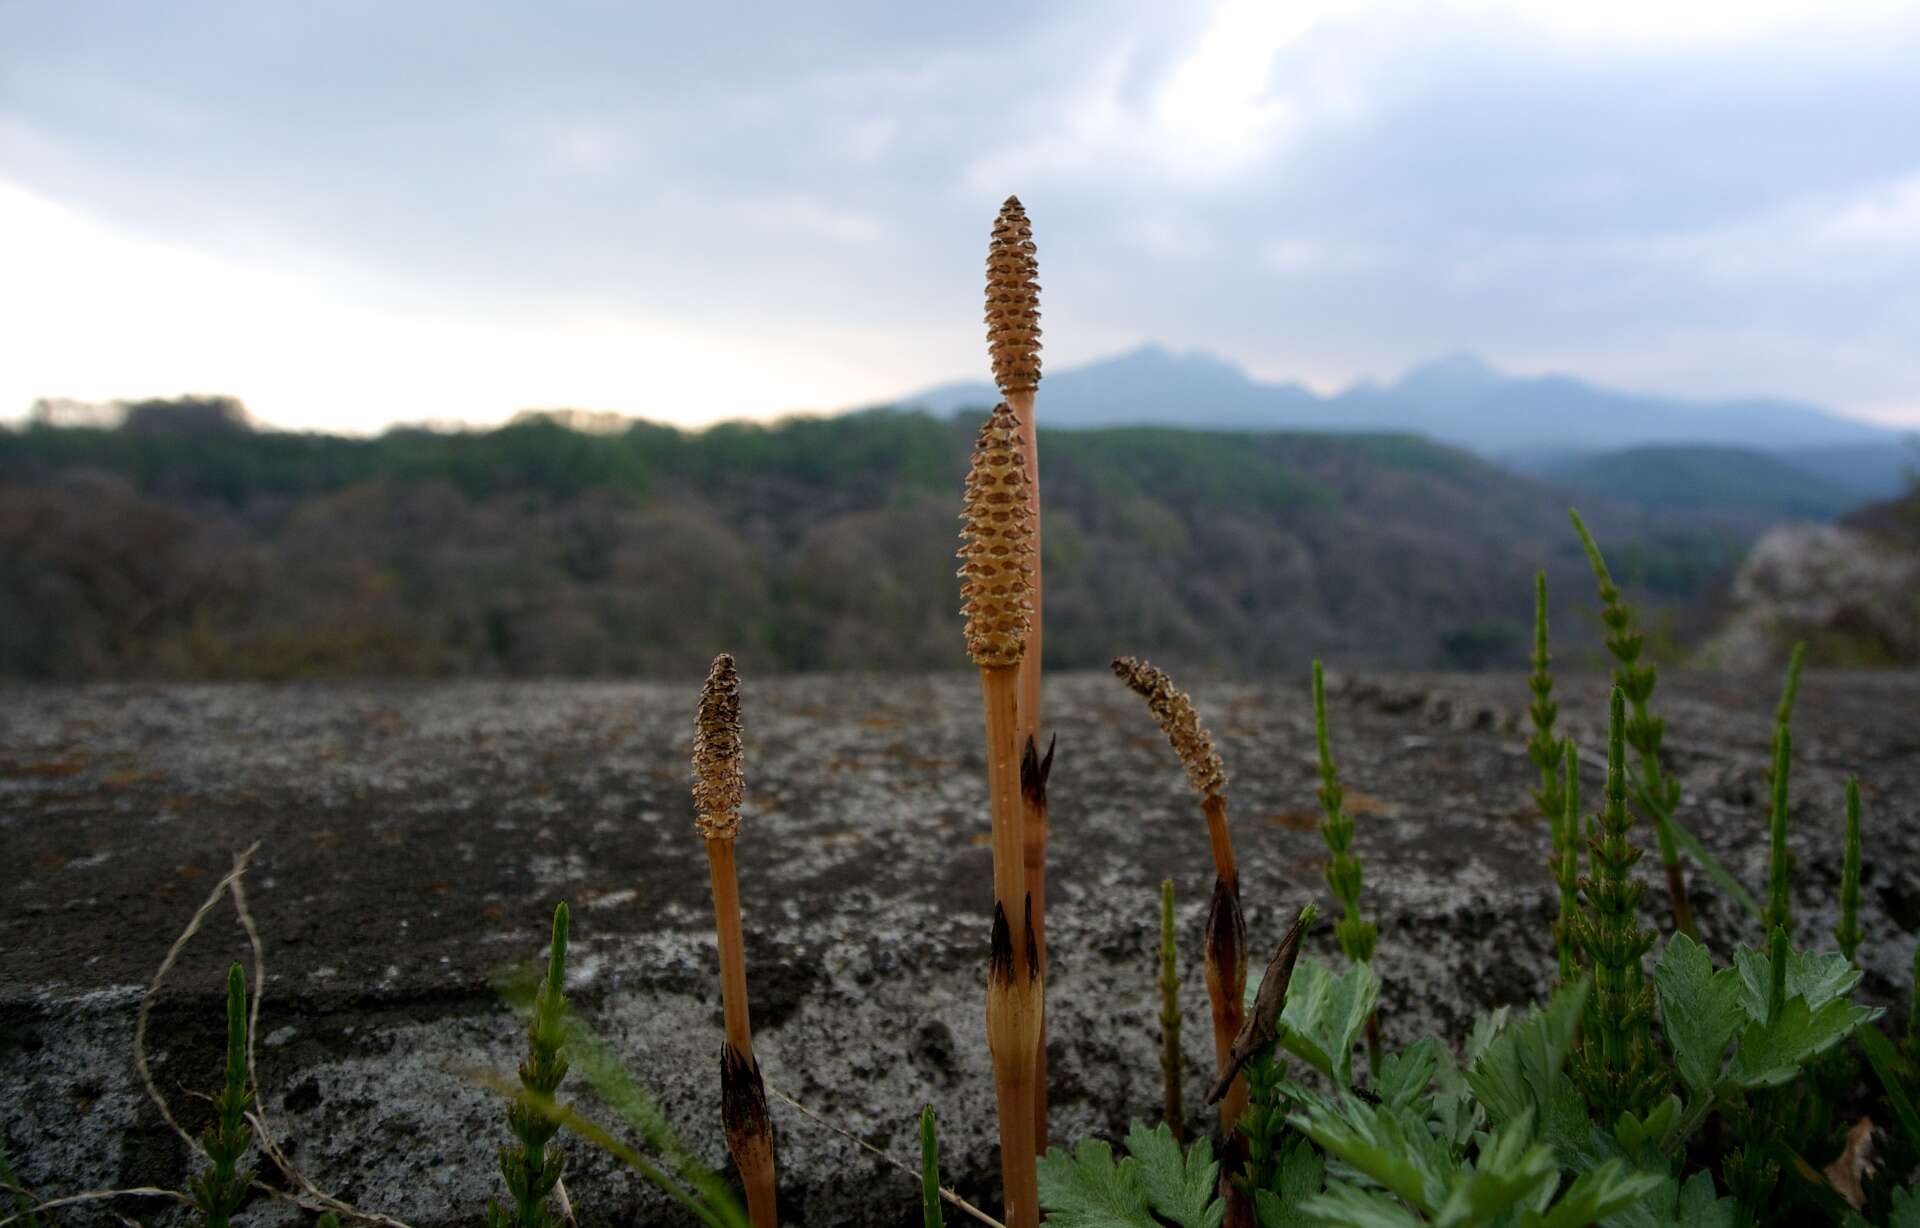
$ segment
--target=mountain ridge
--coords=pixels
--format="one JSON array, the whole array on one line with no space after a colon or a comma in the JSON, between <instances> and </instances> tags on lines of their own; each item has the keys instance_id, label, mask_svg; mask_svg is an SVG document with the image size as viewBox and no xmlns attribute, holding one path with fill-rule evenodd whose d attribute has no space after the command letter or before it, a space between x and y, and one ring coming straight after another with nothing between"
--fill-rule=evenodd
<instances>
[{"instance_id":1,"label":"mountain ridge","mask_svg":"<svg viewBox=\"0 0 1920 1228\"><path fill-rule=\"evenodd\" d=\"M1494 458L1532 451L1611 450L1653 444L1730 445L1775 451L1899 444L1901 433L1833 413L1812 403L1763 396L1700 400L1618 390L1567 375L1510 376L1471 351L1456 351L1410 368L1390 384L1365 379L1326 397L1298 383L1258 381L1236 364L1201 349L1178 351L1150 343L1088 364L1050 373L1042 385L1040 404L1047 426L1066 429L1129 425L1161 425L1208 429L1396 431L1417 433ZM999 398L985 381L958 381L938 385L898 398L893 404L941 414L988 406Z\"/></svg>"}]
</instances>

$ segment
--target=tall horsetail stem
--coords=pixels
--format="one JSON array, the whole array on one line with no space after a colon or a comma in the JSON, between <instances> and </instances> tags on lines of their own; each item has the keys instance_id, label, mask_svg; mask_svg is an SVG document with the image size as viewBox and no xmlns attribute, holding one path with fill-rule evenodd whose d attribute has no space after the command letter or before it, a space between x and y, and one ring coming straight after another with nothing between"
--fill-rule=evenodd
<instances>
[{"instance_id":1,"label":"tall horsetail stem","mask_svg":"<svg viewBox=\"0 0 1920 1228\"><path fill-rule=\"evenodd\" d=\"M1841 917L1833 933L1840 949L1849 961L1853 960L1863 938L1858 922L1861 870L1861 823L1858 777L1848 777L1845 788L1845 844L1840 896Z\"/></svg>"},{"instance_id":2,"label":"tall horsetail stem","mask_svg":"<svg viewBox=\"0 0 1920 1228\"><path fill-rule=\"evenodd\" d=\"M564 1156L546 1149L559 1127L553 1116L517 1099L508 1107L508 1125L520 1144L499 1149L498 1167L514 1201L509 1212L490 1199L486 1217L491 1228L550 1228L556 1221L544 1204L564 1170ZM569 1066L562 1050L565 1034L563 993L570 913L565 901L554 909L547 969L537 988L528 1025L528 1051L518 1070L521 1085L540 1099L550 1102Z\"/></svg>"},{"instance_id":3,"label":"tall horsetail stem","mask_svg":"<svg viewBox=\"0 0 1920 1228\"><path fill-rule=\"evenodd\" d=\"M206 1228L227 1228L231 1214L242 1204L253 1175L236 1167L250 1144L252 1134L244 1118L254 1099L247 1085L247 996L245 972L237 961L230 966L226 981L227 1044L222 1088L213 1101L215 1119L201 1138L211 1165L190 1182L190 1201L203 1216Z\"/></svg>"},{"instance_id":4,"label":"tall horsetail stem","mask_svg":"<svg viewBox=\"0 0 1920 1228\"><path fill-rule=\"evenodd\" d=\"M1635 783L1635 802L1652 817L1677 930L1695 937L1694 917L1671 823L1680 795L1680 782L1664 773L1661 758L1664 722L1650 714L1648 703L1657 681L1656 667L1640 660L1645 638L1637 628L1634 611L1623 600L1597 544L1576 510L1569 508L1569 516L1587 554L1603 607L1600 618L1606 630L1605 645L1614 659L1613 682L1622 691L1632 711L1624 736L1636 755L1640 774Z\"/></svg>"},{"instance_id":5,"label":"tall horsetail stem","mask_svg":"<svg viewBox=\"0 0 1920 1228\"><path fill-rule=\"evenodd\" d=\"M720 967L725 1032L721 1055L722 1117L730 1153L739 1171L754 1228L775 1228L778 1223L775 1150L762 1075L753 1049L735 848L744 793L743 749L740 678L732 656L722 653L713 660L696 713L692 788L698 833L702 836L709 866Z\"/></svg>"},{"instance_id":6,"label":"tall horsetail stem","mask_svg":"<svg viewBox=\"0 0 1920 1228\"><path fill-rule=\"evenodd\" d=\"M987 1033L994 1065L1006 1220L1010 1228L1035 1228L1039 1221L1035 1144L1038 1052L1044 1015L1044 996L1025 869L1024 802L1020 777L1023 744L1018 716L1018 673L1031 627L1034 550L1032 503L1018 420L1005 401L983 423L966 480L960 570L967 647L982 681L991 822L995 903L988 974Z\"/></svg>"},{"instance_id":7,"label":"tall horsetail stem","mask_svg":"<svg viewBox=\"0 0 1920 1228\"><path fill-rule=\"evenodd\" d=\"M1007 197L992 228L986 265L985 320L989 353L997 387L1018 421L1019 440L1026 467L1031 554L1030 621L1027 645L1019 667L1016 716L1021 741L1037 750L1040 737L1043 611L1040 488L1035 396L1041 373L1038 266L1031 225L1017 196ZM1024 791L1022 846L1028 892L1032 898L1033 942L1040 971L1040 992L1044 995L1046 954L1046 872L1048 827L1044 782L1037 796ZM1037 1047L1034 1102L1036 1151L1044 1155L1048 1144L1045 1015L1042 1009Z\"/></svg>"},{"instance_id":8,"label":"tall horsetail stem","mask_svg":"<svg viewBox=\"0 0 1920 1228\"><path fill-rule=\"evenodd\" d=\"M1534 732L1528 744L1528 754L1538 773L1539 783L1532 796L1548 823L1551 836L1550 873L1562 891L1562 910L1552 927L1561 981L1566 984L1572 978L1575 955L1567 928L1566 884L1563 873L1568 850L1577 841L1577 821L1568 824L1562 777L1567 740L1555 734L1558 706L1552 696L1554 682L1550 670L1546 574L1537 570L1535 580L1534 648L1530 660L1532 669L1528 681L1532 699L1528 710Z\"/></svg>"},{"instance_id":9,"label":"tall horsetail stem","mask_svg":"<svg viewBox=\"0 0 1920 1228\"><path fill-rule=\"evenodd\" d=\"M1639 927L1636 911L1644 888L1631 874L1643 851L1629 839L1634 820L1626 804L1625 695L1617 684L1609 694L1608 761L1604 808L1597 818L1597 831L1590 839L1590 873L1581 882L1587 900L1575 930L1594 983L1581 1046L1573 1068L1601 1122L1614 1122L1625 1110L1645 1111L1662 1092L1664 1079L1652 1064L1650 1028L1653 1006L1651 986L1645 981L1641 960L1654 941L1653 931Z\"/></svg>"},{"instance_id":10,"label":"tall horsetail stem","mask_svg":"<svg viewBox=\"0 0 1920 1228\"><path fill-rule=\"evenodd\" d=\"M1168 878L1161 883L1160 910L1159 974L1161 1043L1160 1062L1163 1074L1165 1118L1176 1141L1184 1141L1184 1106L1181 1076L1179 982L1174 931L1174 891L1172 879Z\"/></svg>"},{"instance_id":11,"label":"tall horsetail stem","mask_svg":"<svg viewBox=\"0 0 1920 1228\"><path fill-rule=\"evenodd\" d=\"M1311 684L1318 768L1321 784L1316 793L1325 817L1320 832L1332 855L1325 875L1328 886L1343 907L1343 918L1335 924L1336 938L1343 953L1353 962L1370 963L1377 944L1377 926L1362 917L1359 901L1363 880L1363 865L1351 850L1354 831L1353 818L1343 810L1344 795L1330 747L1322 663L1317 657L1312 661ZM1365 1029L1370 1071L1379 1073L1382 1055L1377 1013L1369 1016Z\"/></svg>"}]
</instances>

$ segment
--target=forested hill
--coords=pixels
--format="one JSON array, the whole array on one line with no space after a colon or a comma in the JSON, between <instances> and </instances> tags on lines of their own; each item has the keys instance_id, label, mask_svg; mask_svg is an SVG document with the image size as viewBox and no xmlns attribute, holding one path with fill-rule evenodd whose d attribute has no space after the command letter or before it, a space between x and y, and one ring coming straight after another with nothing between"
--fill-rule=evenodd
<instances>
[{"instance_id":1,"label":"forested hill","mask_svg":"<svg viewBox=\"0 0 1920 1228\"><path fill-rule=\"evenodd\" d=\"M396 430L371 440L251 430L230 401L141 404L115 429L36 425L0 433L0 674L29 678L692 673L723 648L758 670L963 668L954 561L959 493L975 423L888 412L683 432L643 421L587 432L539 415L485 433ZM1591 643L1590 581L1566 519L1567 495L1443 446L1399 435L1240 434L1137 428L1043 433L1047 655L1051 667L1098 667L1119 651L1238 671L1301 670L1314 653L1346 666L1524 665L1535 567L1549 568L1561 641ZM1590 498L1582 502L1624 582L1653 600L1688 597L1736 557L1741 543L1715 530Z\"/></svg>"}]
</instances>

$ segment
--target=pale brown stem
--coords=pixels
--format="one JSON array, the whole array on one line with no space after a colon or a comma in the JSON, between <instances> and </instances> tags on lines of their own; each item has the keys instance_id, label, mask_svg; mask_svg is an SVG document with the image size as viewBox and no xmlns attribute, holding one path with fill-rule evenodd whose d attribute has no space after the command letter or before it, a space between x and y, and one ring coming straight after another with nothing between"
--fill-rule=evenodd
<instances>
[{"instance_id":1,"label":"pale brown stem","mask_svg":"<svg viewBox=\"0 0 1920 1228\"><path fill-rule=\"evenodd\" d=\"M1208 794L1203 800L1203 811L1207 823L1210 846L1217 876L1224 880L1237 896L1239 888L1236 863L1228 825L1226 798L1222 794Z\"/></svg>"},{"instance_id":2,"label":"pale brown stem","mask_svg":"<svg viewBox=\"0 0 1920 1228\"><path fill-rule=\"evenodd\" d=\"M1005 400L1018 419L1021 446L1025 458L1031 513L1032 568L1031 597L1032 611L1026 649L1019 670L1019 690L1016 710L1022 745L1029 739L1039 743L1041 704L1043 602L1042 527L1034 389L1024 389L1008 393ZM1043 985L1046 962L1046 846L1048 835L1046 814L1029 805L1023 837L1027 884L1033 900L1034 939ZM1043 1013L1036 1060L1035 1139L1037 1152L1043 1155L1049 1143L1046 1037Z\"/></svg>"},{"instance_id":3,"label":"pale brown stem","mask_svg":"<svg viewBox=\"0 0 1920 1228\"><path fill-rule=\"evenodd\" d=\"M733 838L706 840L720 960L726 1044L742 1068L734 1078L751 1081L751 1088L723 1089L729 1102L728 1145L742 1179L754 1228L777 1228L776 1174L770 1123L766 1117L757 1062L753 1054L746 979L743 934ZM746 1103L745 1111L735 1106Z\"/></svg>"},{"instance_id":4,"label":"pale brown stem","mask_svg":"<svg viewBox=\"0 0 1920 1228\"><path fill-rule=\"evenodd\" d=\"M986 734L996 915L992 962L988 982L988 1040L995 1068L1007 1228L1035 1228L1039 1224L1034 1143L1036 1055L1044 1009L1037 955L1033 948L1023 833L1025 815L1018 771L1022 746L1017 715L1018 671L1013 667L981 668Z\"/></svg>"}]
</instances>

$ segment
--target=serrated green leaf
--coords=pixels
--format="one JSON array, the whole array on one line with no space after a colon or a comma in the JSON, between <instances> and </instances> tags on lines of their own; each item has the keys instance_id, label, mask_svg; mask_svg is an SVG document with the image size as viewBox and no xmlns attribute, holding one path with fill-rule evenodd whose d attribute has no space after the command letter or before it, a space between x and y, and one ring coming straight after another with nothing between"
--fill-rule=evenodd
<instances>
[{"instance_id":1,"label":"serrated green leaf","mask_svg":"<svg viewBox=\"0 0 1920 1228\"><path fill-rule=\"evenodd\" d=\"M1433 1112L1433 1098L1429 1091L1437 1070L1439 1041L1428 1036L1403 1051L1383 1055L1380 1071L1370 1074L1370 1089L1382 1102L1395 1109L1412 1109L1423 1117Z\"/></svg>"},{"instance_id":2,"label":"serrated green leaf","mask_svg":"<svg viewBox=\"0 0 1920 1228\"><path fill-rule=\"evenodd\" d=\"M1664 1032L1683 1082L1697 1094L1709 1092L1718 1082L1726 1050L1748 1017L1743 1007L1742 975L1731 969L1714 970L1709 950L1683 933L1676 933L1669 941L1653 973Z\"/></svg>"},{"instance_id":3,"label":"serrated green leaf","mask_svg":"<svg viewBox=\"0 0 1920 1228\"><path fill-rule=\"evenodd\" d=\"M1485 1048L1506 1028L1512 1009L1504 1005L1489 1011L1476 1014L1465 1045L1465 1065L1470 1067L1476 1064Z\"/></svg>"},{"instance_id":4,"label":"serrated green leaf","mask_svg":"<svg viewBox=\"0 0 1920 1228\"><path fill-rule=\"evenodd\" d=\"M1381 983L1366 963L1354 962L1337 977L1319 960L1303 956L1295 967L1280 1021L1280 1043L1344 1089L1352 1086L1352 1051L1378 999Z\"/></svg>"},{"instance_id":5,"label":"serrated green leaf","mask_svg":"<svg viewBox=\"0 0 1920 1228\"><path fill-rule=\"evenodd\" d=\"M1348 1094L1343 1094L1329 1107L1314 1106L1289 1118L1290 1123L1329 1153L1396 1195L1417 1210L1431 1215L1445 1199L1452 1177L1461 1167L1447 1142L1435 1137L1422 1119L1409 1112L1369 1105Z\"/></svg>"},{"instance_id":6,"label":"serrated green leaf","mask_svg":"<svg viewBox=\"0 0 1920 1228\"><path fill-rule=\"evenodd\" d=\"M1255 1207L1259 1228L1308 1228L1319 1221L1305 1211L1304 1204L1322 1191L1325 1183L1325 1163L1319 1152L1306 1139L1296 1139L1286 1150L1274 1179L1275 1188L1255 1191Z\"/></svg>"},{"instance_id":7,"label":"serrated green leaf","mask_svg":"<svg viewBox=\"0 0 1920 1228\"><path fill-rule=\"evenodd\" d=\"M1489 1138L1472 1169L1457 1174L1433 1223L1438 1228L1462 1228L1493 1223L1517 1208L1540 1209L1550 1197L1559 1180L1559 1169L1552 1150L1547 1144L1532 1141L1535 1133L1530 1109Z\"/></svg>"},{"instance_id":8,"label":"serrated green leaf","mask_svg":"<svg viewBox=\"0 0 1920 1228\"><path fill-rule=\"evenodd\" d=\"M1038 1187L1041 1206L1048 1214L1048 1222L1062 1228L1156 1228L1135 1166L1131 1160L1116 1163L1110 1147L1103 1140L1084 1139L1071 1155L1056 1146L1038 1160Z\"/></svg>"},{"instance_id":9,"label":"serrated green leaf","mask_svg":"<svg viewBox=\"0 0 1920 1228\"><path fill-rule=\"evenodd\" d=\"M1324 1192L1307 1201L1302 1208L1311 1218L1309 1223L1334 1225L1340 1228L1421 1228L1422 1221L1404 1207L1383 1194L1332 1180Z\"/></svg>"},{"instance_id":10,"label":"serrated green leaf","mask_svg":"<svg viewBox=\"0 0 1920 1228\"><path fill-rule=\"evenodd\" d=\"M1226 1203L1216 1196L1220 1164L1214 1161L1210 1140L1204 1137L1196 1139L1190 1151L1184 1152L1165 1123L1151 1130L1136 1120L1127 1135L1127 1148L1151 1210L1185 1228L1217 1228L1225 1215Z\"/></svg>"},{"instance_id":11,"label":"serrated green leaf","mask_svg":"<svg viewBox=\"0 0 1920 1228\"><path fill-rule=\"evenodd\" d=\"M1482 1047L1478 1060L1464 1073L1467 1082L1497 1131L1525 1118L1530 1123L1568 1120L1568 1097L1578 1097L1561 1072L1579 1025L1587 994L1587 984L1583 981L1556 992L1546 1006L1532 1010L1520 1020L1509 1024Z\"/></svg>"},{"instance_id":12,"label":"serrated green leaf","mask_svg":"<svg viewBox=\"0 0 1920 1228\"><path fill-rule=\"evenodd\" d=\"M1742 1034L1728 1077L1739 1086L1749 1088L1781 1085L1792 1080L1801 1067L1820 1054L1830 1050L1862 1025L1879 1017L1880 1009L1859 1006L1844 1000L1829 1001L1816 1012L1810 1012L1805 997L1791 995L1773 1023L1752 1022Z\"/></svg>"},{"instance_id":13,"label":"serrated green leaf","mask_svg":"<svg viewBox=\"0 0 1920 1228\"><path fill-rule=\"evenodd\" d=\"M1547 1212L1523 1218L1524 1228L1582 1228L1605 1219L1611 1224L1619 1222L1613 1218L1631 1210L1641 1210L1651 1197L1670 1205L1678 1183L1657 1174L1634 1172L1619 1160L1614 1160L1580 1174ZM1665 1228L1670 1221L1665 1215L1655 1219L1651 1214L1633 1223L1652 1224ZM1710 1178L1706 1187L1710 1196L1712 1189Z\"/></svg>"},{"instance_id":14,"label":"serrated green leaf","mask_svg":"<svg viewBox=\"0 0 1920 1228\"><path fill-rule=\"evenodd\" d=\"M1438 1126L1441 1136L1457 1149L1462 1148L1485 1121L1485 1113L1474 1098L1472 1092L1449 1050L1442 1046L1436 1049L1435 1092L1431 1114Z\"/></svg>"},{"instance_id":15,"label":"serrated green leaf","mask_svg":"<svg viewBox=\"0 0 1920 1228\"><path fill-rule=\"evenodd\" d=\"M1810 1011L1816 1013L1829 1003L1849 995L1863 974L1838 952L1817 953L1790 951L1787 965L1786 994L1805 998ZM1735 964L1741 984L1740 1004L1754 1021L1765 1022L1771 981L1771 960L1767 952L1740 947L1734 952Z\"/></svg>"}]
</instances>

